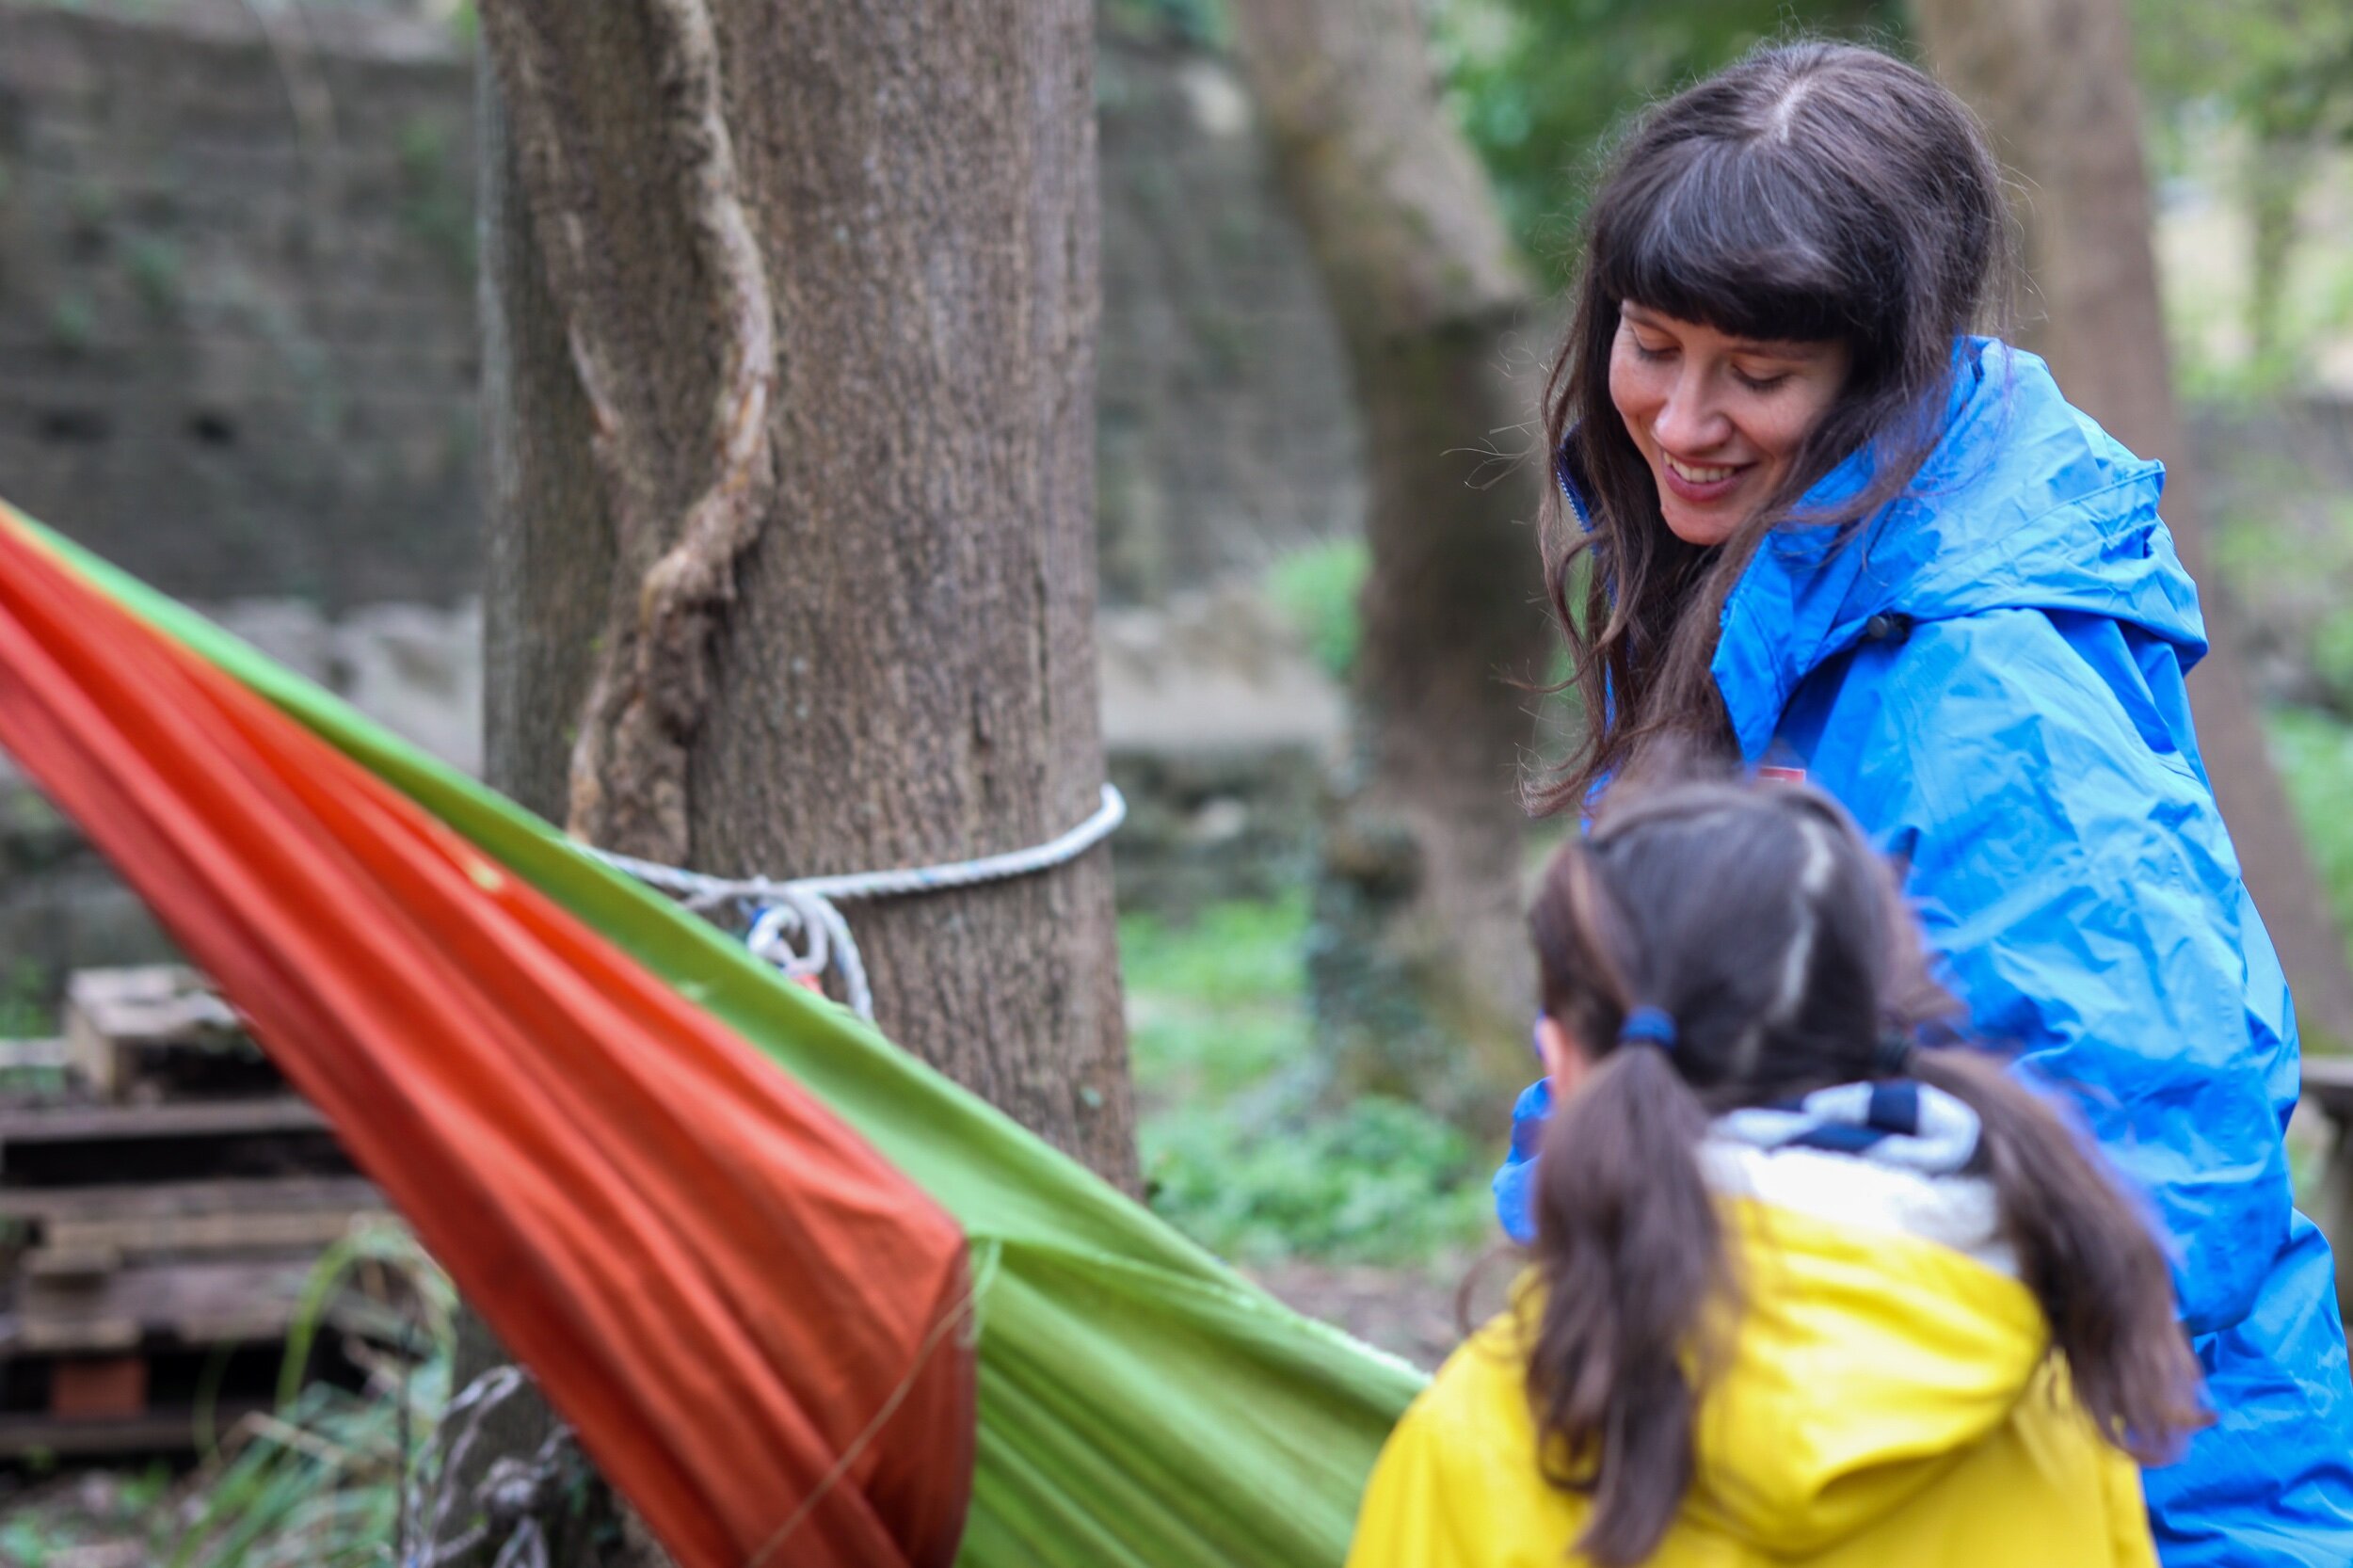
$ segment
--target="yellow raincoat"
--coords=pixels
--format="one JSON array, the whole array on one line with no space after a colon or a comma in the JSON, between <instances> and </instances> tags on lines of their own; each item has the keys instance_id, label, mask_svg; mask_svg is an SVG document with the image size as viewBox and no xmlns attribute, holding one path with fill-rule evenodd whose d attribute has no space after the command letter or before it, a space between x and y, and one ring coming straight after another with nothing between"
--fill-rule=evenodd
<instances>
[{"instance_id":1,"label":"yellow raincoat","mask_svg":"<svg viewBox=\"0 0 2353 1568\"><path fill-rule=\"evenodd\" d=\"M1969 1251L1914 1233L1902 1217L1943 1184L1907 1176L1921 1192L1899 1192L1865 1224L1740 1196L1726 1201L1746 1298L1726 1367L1704 1401L1697 1432L1698 1480L1651 1563L1673 1568L2155 1568L2137 1466L2105 1442L2063 1393L2040 1309L1993 1240ZM1448 1362L1389 1438L1363 1503L1349 1568L1572 1568L1587 1560L1569 1552L1590 1505L1542 1480L1514 1314L1495 1319ZM1833 1207L1841 1184L1888 1184L1889 1175L1817 1154L1808 1186ZM1991 1194L1974 1196L1989 1231Z\"/></svg>"}]
</instances>

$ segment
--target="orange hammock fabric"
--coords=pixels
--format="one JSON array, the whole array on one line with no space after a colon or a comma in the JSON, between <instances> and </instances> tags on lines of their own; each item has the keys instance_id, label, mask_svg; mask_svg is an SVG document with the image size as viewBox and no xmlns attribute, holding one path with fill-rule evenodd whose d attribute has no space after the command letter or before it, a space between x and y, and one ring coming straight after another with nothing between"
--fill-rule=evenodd
<instances>
[{"instance_id":1,"label":"orange hammock fabric","mask_svg":"<svg viewBox=\"0 0 2353 1568\"><path fill-rule=\"evenodd\" d=\"M713 1018L332 746L89 586L0 506L0 744L43 784L247 1016L255 1035L394 1203L683 1568L769 1562L831 1568L943 1568L955 1557L974 1464L974 1381L965 1232L829 1110Z\"/></svg>"}]
</instances>

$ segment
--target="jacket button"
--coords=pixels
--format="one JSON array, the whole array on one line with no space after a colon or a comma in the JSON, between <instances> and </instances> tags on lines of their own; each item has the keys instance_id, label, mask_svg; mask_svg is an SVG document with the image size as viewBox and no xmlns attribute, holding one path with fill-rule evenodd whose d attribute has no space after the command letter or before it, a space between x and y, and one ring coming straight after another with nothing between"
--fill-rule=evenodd
<instances>
[{"instance_id":1,"label":"jacket button","mask_svg":"<svg viewBox=\"0 0 2353 1568\"><path fill-rule=\"evenodd\" d=\"M1863 633L1867 640L1878 641L1903 637L1911 628L1911 617L1896 613L1881 613L1868 617Z\"/></svg>"}]
</instances>

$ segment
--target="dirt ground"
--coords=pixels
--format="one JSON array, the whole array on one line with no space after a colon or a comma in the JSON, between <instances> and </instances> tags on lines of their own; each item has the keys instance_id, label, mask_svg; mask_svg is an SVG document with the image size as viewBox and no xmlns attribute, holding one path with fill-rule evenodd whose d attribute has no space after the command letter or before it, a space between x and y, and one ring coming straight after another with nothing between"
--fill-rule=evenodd
<instances>
[{"instance_id":1,"label":"dirt ground","mask_svg":"<svg viewBox=\"0 0 2353 1568\"><path fill-rule=\"evenodd\" d=\"M1457 1309L1463 1283L1480 1260L1465 1257L1420 1268L1399 1269L1290 1261L1247 1268L1243 1272L1273 1295L1303 1314L1331 1322L1372 1345L1433 1371L1462 1339L1463 1314ZM1494 1261L1477 1269L1479 1278L1469 1303L1473 1326L1497 1309L1510 1269Z\"/></svg>"}]
</instances>

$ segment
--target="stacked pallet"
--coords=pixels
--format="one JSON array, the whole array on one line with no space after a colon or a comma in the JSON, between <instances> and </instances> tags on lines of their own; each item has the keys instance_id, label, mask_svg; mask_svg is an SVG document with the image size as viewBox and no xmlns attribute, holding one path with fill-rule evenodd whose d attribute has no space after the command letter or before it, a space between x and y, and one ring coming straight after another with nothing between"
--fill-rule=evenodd
<instances>
[{"instance_id":1,"label":"stacked pallet","mask_svg":"<svg viewBox=\"0 0 2353 1568\"><path fill-rule=\"evenodd\" d=\"M62 1040L0 1053L41 1084L0 1093L0 1458L182 1448L272 1400L289 1339L306 1309L320 1318L322 1354L335 1361L342 1334L382 1325L382 1308L346 1292L326 1291L322 1304L305 1308L326 1250L384 1207L375 1189L357 1176L316 1112L291 1094L228 1010L191 969L162 967L80 972L70 982ZM311 1372L333 1377L350 1368L325 1364Z\"/></svg>"}]
</instances>

